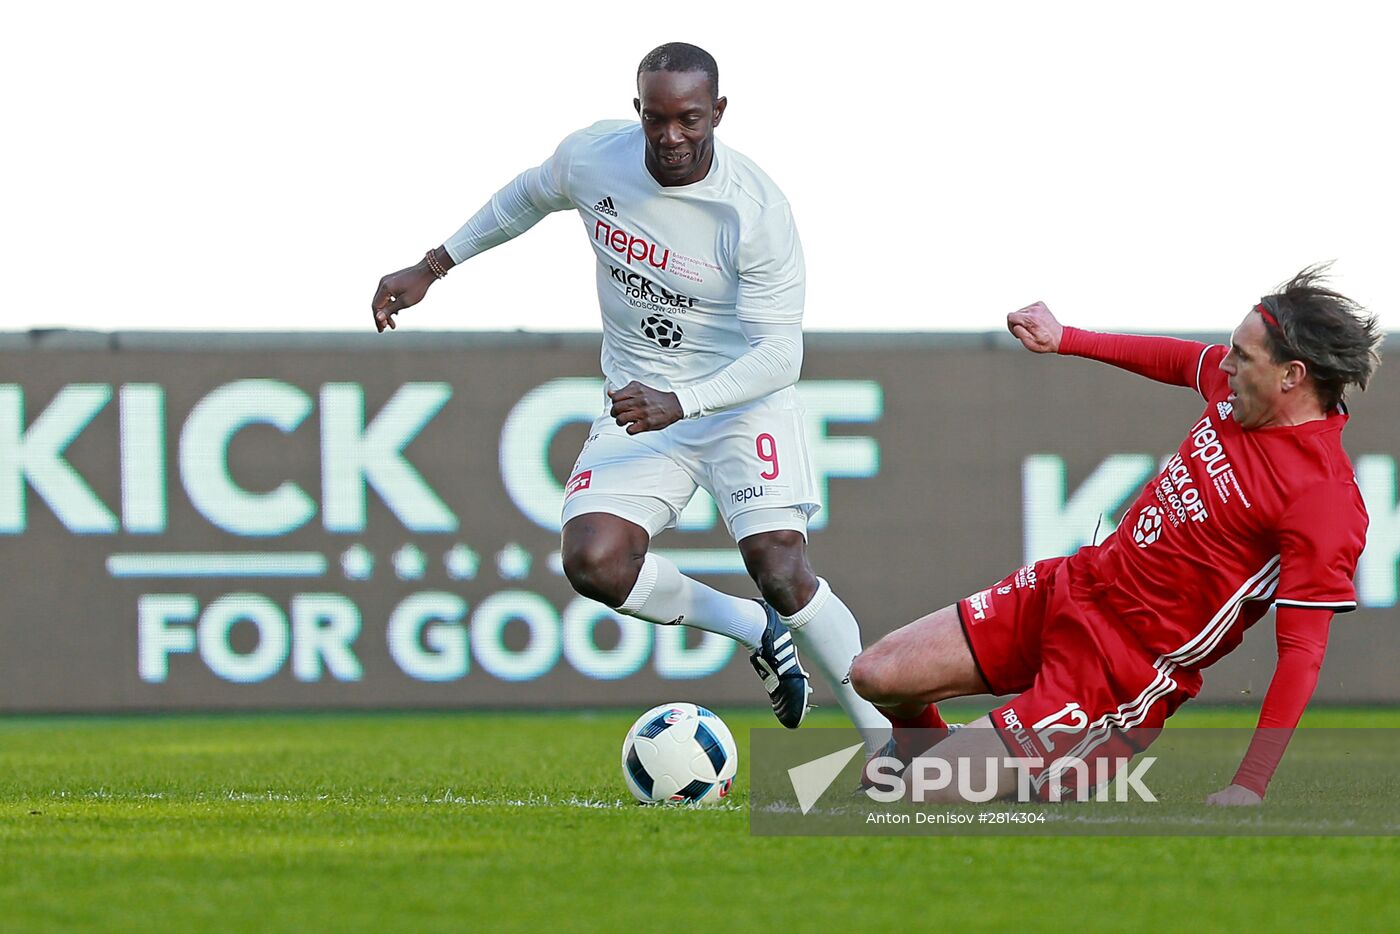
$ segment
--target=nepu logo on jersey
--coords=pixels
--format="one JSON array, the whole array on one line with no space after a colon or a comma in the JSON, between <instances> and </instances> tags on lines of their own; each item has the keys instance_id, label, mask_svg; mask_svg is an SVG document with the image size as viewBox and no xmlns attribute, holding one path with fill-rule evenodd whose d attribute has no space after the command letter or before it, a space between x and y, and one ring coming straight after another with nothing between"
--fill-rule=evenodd
<instances>
[{"instance_id":1,"label":"nepu logo on jersey","mask_svg":"<svg viewBox=\"0 0 1400 934\"><path fill-rule=\"evenodd\" d=\"M676 349L680 346L683 336L683 330L673 321L658 315L653 315L644 319L641 324L642 333L650 340L665 349Z\"/></svg>"},{"instance_id":2,"label":"nepu logo on jersey","mask_svg":"<svg viewBox=\"0 0 1400 934\"><path fill-rule=\"evenodd\" d=\"M1190 454L1191 458L1199 459L1205 467L1208 475L1214 477L1232 468L1216 431L1210 427L1209 417L1205 416L1191 430L1191 436L1194 449Z\"/></svg>"},{"instance_id":3,"label":"nepu logo on jersey","mask_svg":"<svg viewBox=\"0 0 1400 934\"><path fill-rule=\"evenodd\" d=\"M1133 533L1134 540L1140 548L1146 548L1160 538L1162 522L1162 512L1158 507L1149 504L1143 508L1139 514Z\"/></svg>"},{"instance_id":4,"label":"nepu logo on jersey","mask_svg":"<svg viewBox=\"0 0 1400 934\"><path fill-rule=\"evenodd\" d=\"M615 217L619 215L615 207L611 196L607 196L595 204L593 208L597 212Z\"/></svg>"},{"instance_id":5,"label":"nepu logo on jersey","mask_svg":"<svg viewBox=\"0 0 1400 934\"><path fill-rule=\"evenodd\" d=\"M643 237L638 237L600 220L596 222L594 236L595 241L604 243L615 252L625 256L629 266L635 260L639 261L644 260L656 268L665 270L670 259L670 248L662 248ZM657 258L656 249L663 249L661 257Z\"/></svg>"},{"instance_id":6,"label":"nepu logo on jersey","mask_svg":"<svg viewBox=\"0 0 1400 934\"><path fill-rule=\"evenodd\" d=\"M692 297L679 293L674 293L647 278L639 273L626 271L610 264L609 268L612 279L624 287L626 295L631 299L655 306L665 306L684 310L695 307L696 300Z\"/></svg>"},{"instance_id":7,"label":"nepu logo on jersey","mask_svg":"<svg viewBox=\"0 0 1400 934\"><path fill-rule=\"evenodd\" d=\"M1232 492L1239 495L1240 501L1246 509L1252 507L1226 454L1218 433L1209 427L1210 421L1208 413L1190 430L1193 448L1190 457L1200 460L1212 481L1217 495L1222 502L1229 502Z\"/></svg>"}]
</instances>

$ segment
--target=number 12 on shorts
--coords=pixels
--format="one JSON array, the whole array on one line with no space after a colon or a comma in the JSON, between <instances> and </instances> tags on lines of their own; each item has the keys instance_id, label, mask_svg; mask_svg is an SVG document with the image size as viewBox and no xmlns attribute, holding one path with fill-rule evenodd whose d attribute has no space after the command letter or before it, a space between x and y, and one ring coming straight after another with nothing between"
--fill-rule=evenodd
<instances>
[{"instance_id":1,"label":"number 12 on shorts","mask_svg":"<svg viewBox=\"0 0 1400 934\"><path fill-rule=\"evenodd\" d=\"M759 476L763 479L768 480L776 479L779 475L779 465L776 441L772 435L766 432L756 436L756 452L759 459L769 466L769 470L762 471Z\"/></svg>"}]
</instances>

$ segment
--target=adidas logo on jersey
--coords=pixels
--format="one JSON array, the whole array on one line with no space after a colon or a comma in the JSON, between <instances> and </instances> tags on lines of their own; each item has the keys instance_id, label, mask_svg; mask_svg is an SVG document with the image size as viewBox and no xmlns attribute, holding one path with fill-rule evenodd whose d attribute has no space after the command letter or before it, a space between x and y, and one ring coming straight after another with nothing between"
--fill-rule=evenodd
<instances>
[{"instance_id":1,"label":"adidas logo on jersey","mask_svg":"<svg viewBox=\"0 0 1400 934\"><path fill-rule=\"evenodd\" d=\"M1221 420L1224 421L1230 419L1233 408L1232 403L1225 401L1217 402L1217 411Z\"/></svg>"},{"instance_id":2,"label":"adidas logo on jersey","mask_svg":"<svg viewBox=\"0 0 1400 934\"><path fill-rule=\"evenodd\" d=\"M594 205L594 210L600 213L612 216L617 217L618 213L614 205L613 200L610 196L604 198Z\"/></svg>"}]
</instances>

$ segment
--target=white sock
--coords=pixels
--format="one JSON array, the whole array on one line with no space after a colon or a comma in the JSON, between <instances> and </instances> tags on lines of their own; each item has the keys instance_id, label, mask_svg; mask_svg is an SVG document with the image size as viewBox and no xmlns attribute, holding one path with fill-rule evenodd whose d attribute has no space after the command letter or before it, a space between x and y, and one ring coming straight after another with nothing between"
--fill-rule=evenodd
<instances>
[{"instance_id":1,"label":"white sock","mask_svg":"<svg viewBox=\"0 0 1400 934\"><path fill-rule=\"evenodd\" d=\"M838 702L864 739L868 751L873 754L883 746L890 736L890 724L887 718L872 704L859 696L850 685L848 676L852 663L862 648L859 626L852 613L834 593L824 579L818 578L818 590L810 602L791 617L782 617L798 646L804 666L817 668L835 693Z\"/></svg>"},{"instance_id":2,"label":"white sock","mask_svg":"<svg viewBox=\"0 0 1400 934\"><path fill-rule=\"evenodd\" d=\"M765 610L755 601L724 594L685 576L667 559L648 552L633 590L617 612L663 625L684 625L727 636L744 645L751 651L757 649L767 624Z\"/></svg>"}]
</instances>

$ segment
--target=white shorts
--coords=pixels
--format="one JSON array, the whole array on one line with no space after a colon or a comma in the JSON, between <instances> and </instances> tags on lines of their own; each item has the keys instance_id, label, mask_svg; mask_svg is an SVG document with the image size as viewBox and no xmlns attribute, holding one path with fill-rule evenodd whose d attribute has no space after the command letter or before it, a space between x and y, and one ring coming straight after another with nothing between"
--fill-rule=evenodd
<instances>
[{"instance_id":1,"label":"white shorts","mask_svg":"<svg viewBox=\"0 0 1400 934\"><path fill-rule=\"evenodd\" d=\"M714 499L734 541L767 531L794 530L806 535L808 519L821 508L805 437L802 414L793 392L781 392L741 407L675 423L662 430L628 435L606 411L595 420L566 484L562 522L593 511L615 515L644 527L651 537L675 524L698 487L705 489Z\"/></svg>"}]
</instances>

